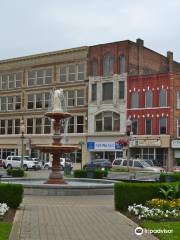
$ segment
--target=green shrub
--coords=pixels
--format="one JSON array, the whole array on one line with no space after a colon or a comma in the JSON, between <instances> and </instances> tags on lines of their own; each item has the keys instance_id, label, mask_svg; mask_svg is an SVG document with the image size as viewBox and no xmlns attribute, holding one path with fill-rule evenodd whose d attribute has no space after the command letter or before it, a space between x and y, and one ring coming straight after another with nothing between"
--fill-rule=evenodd
<instances>
[{"instance_id":1,"label":"green shrub","mask_svg":"<svg viewBox=\"0 0 180 240\"><path fill-rule=\"evenodd\" d=\"M180 183L180 173L178 172L176 173L161 173L160 176L160 182L178 182L179 181Z\"/></svg>"},{"instance_id":2,"label":"green shrub","mask_svg":"<svg viewBox=\"0 0 180 240\"><path fill-rule=\"evenodd\" d=\"M126 210L128 206L134 204L132 203L141 204L139 203L144 204L147 203L145 202L154 198L160 198L161 196L160 192L160 188L166 185L167 184L161 183L131 183L119 182L121 183L116 183L114 186L114 193L115 209L118 210ZM176 183L178 182L174 183L170 183L173 185L178 185L180 188L180 183Z\"/></svg>"},{"instance_id":3,"label":"green shrub","mask_svg":"<svg viewBox=\"0 0 180 240\"><path fill-rule=\"evenodd\" d=\"M96 179L102 179L103 177L107 177L108 173L108 171L106 170L95 169L93 172L93 178Z\"/></svg>"},{"instance_id":4,"label":"green shrub","mask_svg":"<svg viewBox=\"0 0 180 240\"><path fill-rule=\"evenodd\" d=\"M17 208L20 204L22 202L23 196L23 185L19 184L10 184L0 183L0 202L2 203L6 203L9 207L13 208Z\"/></svg>"},{"instance_id":5,"label":"green shrub","mask_svg":"<svg viewBox=\"0 0 180 240\"><path fill-rule=\"evenodd\" d=\"M87 178L87 171L85 170L74 170L74 177L77 178Z\"/></svg>"},{"instance_id":6,"label":"green shrub","mask_svg":"<svg viewBox=\"0 0 180 240\"><path fill-rule=\"evenodd\" d=\"M7 169L7 175L11 175L13 177L23 177L24 175L24 170L19 168L15 169Z\"/></svg>"}]
</instances>

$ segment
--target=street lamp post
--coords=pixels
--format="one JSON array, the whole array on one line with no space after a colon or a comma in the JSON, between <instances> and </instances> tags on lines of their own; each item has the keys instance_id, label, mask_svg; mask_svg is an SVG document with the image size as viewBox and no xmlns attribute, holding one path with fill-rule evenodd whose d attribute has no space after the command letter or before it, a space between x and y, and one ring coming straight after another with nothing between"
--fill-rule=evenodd
<instances>
[{"instance_id":1,"label":"street lamp post","mask_svg":"<svg viewBox=\"0 0 180 240\"><path fill-rule=\"evenodd\" d=\"M127 165L128 171L129 173L129 169L130 157L130 143L132 134L131 130L132 124L132 122L129 117L128 120L126 122L126 132L128 145L126 146L128 146L127 151Z\"/></svg>"},{"instance_id":2,"label":"street lamp post","mask_svg":"<svg viewBox=\"0 0 180 240\"><path fill-rule=\"evenodd\" d=\"M81 141L79 143L81 146L81 171L82 169L82 146L84 143L85 142Z\"/></svg>"},{"instance_id":3,"label":"street lamp post","mask_svg":"<svg viewBox=\"0 0 180 240\"><path fill-rule=\"evenodd\" d=\"M23 164L24 154L24 140L25 136L24 138L25 128L24 121L23 117L20 124L21 134L21 168L23 168Z\"/></svg>"}]
</instances>

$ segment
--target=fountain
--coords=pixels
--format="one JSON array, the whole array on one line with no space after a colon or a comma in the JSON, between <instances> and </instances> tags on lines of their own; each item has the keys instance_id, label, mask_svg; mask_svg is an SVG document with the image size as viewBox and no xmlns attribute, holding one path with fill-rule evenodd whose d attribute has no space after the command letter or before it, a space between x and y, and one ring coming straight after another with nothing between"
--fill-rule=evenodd
<instances>
[{"instance_id":1,"label":"fountain","mask_svg":"<svg viewBox=\"0 0 180 240\"><path fill-rule=\"evenodd\" d=\"M45 117L46 116L52 119L53 119L53 132L54 130L53 137L53 141L52 145L37 145L33 146L33 148L38 149L43 152L49 153L52 154L53 158L52 163L52 170L46 183L49 184L64 184L66 183L60 170L61 170L60 163L60 157L62 153L67 153L72 152L80 148L77 148L79 147L68 145L64 145L61 143L62 137L60 130L62 121L71 117L71 114L66 111L65 106L64 100L63 89L59 89L54 91L51 95L51 105L49 108L48 112L45 113Z\"/></svg>"}]
</instances>

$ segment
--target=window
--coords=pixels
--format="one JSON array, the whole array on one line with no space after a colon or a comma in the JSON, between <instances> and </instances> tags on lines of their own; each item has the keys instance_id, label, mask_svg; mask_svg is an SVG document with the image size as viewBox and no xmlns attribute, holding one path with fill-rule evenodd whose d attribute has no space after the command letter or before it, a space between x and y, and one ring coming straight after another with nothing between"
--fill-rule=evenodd
<instances>
[{"instance_id":1,"label":"window","mask_svg":"<svg viewBox=\"0 0 180 240\"><path fill-rule=\"evenodd\" d=\"M67 71L66 67L60 67L60 82L66 82L67 76Z\"/></svg>"},{"instance_id":2,"label":"window","mask_svg":"<svg viewBox=\"0 0 180 240\"><path fill-rule=\"evenodd\" d=\"M22 75L21 73L16 73L15 76L15 84L16 88L20 88L21 87L21 83Z\"/></svg>"},{"instance_id":3,"label":"window","mask_svg":"<svg viewBox=\"0 0 180 240\"><path fill-rule=\"evenodd\" d=\"M134 161L134 167L141 168L143 167L141 163L137 161Z\"/></svg>"},{"instance_id":4,"label":"window","mask_svg":"<svg viewBox=\"0 0 180 240\"><path fill-rule=\"evenodd\" d=\"M178 91L177 94L177 108L180 109L180 91Z\"/></svg>"},{"instance_id":5,"label":"window","mask_svg":"<svg viewBox=\"0 0 180 240\"><path fill-rule=\"evenodd\" d=\"M47 109L49 106L50 97L50 93L44 93L44 107Z\"/></svg>"},{"instance_id":6,"label":"window","mask_svg":"<svg viewBox=\"0 0 180 240\"><path fill-rule=\"evenodd\" d=\"M52 69L46 69L44 70L45 74L44 84L51 84L52 82Z\"/></svg>"},{"instance_id":7,"label":"window","mask_svg":"<svg viewBox=\"0 0 180 240\"><path fill-rule=\"evenodd\" d=\"M27 118L27 134L33 134L33 118L29 118L28 120Z\"/></svg>"},{"instance_id":8,"label":"window","mask_svg":"<svg viewBox=\"0 0 180 240\"><path fill-rule=\"evenodd\" d=\"M159 93L159 105L160 107L164 107L167 106L167 91L165 89L161 89Z\"/></svg>"},{"instance_id":9,"label":"window","mask_svg":"<svg viewBox=\"0 0 180 240\"><path fill-rule=\"evenodd\" d=\"M69 119L68 126L68 133L74 133L74 117L72 117Z\"/></svg>"},{"instance_id":10,"label":"window","mask_svg":"<svg viewBox=\"0 0 180 240\"><path fill-rule=\"evenodd\" d=\"M127 160L124 160L122 165L125 166L127 166Z\"/></svg>"},{"instance_id":11,"label":"window","mask_svg":"<svg viewBox=\"0 0 180 240\"><path fill-rule=\"evenodd\" d=\"M13 97L9 97L7 98L8 102L8 110L13 110L13 104L14 100L13 102L14 98Z\"/></svg>"},{"instance_id":12,"label":"window","mask_svg":"<svg viewBox=\"0 0 180 240\"><path fill-rule=\"evenodd\" d=\"M28 74L28 86L31 86L35 85L36 73L35 71L29 71Z\"/></svg>"},{"instance_id":13,"label":"window","mask_svg":"<svg viewBox=\"0 0 180 240\"><path fill-rule=\"evenodd\" d=\"M14 74L10 74L9 76L8 87L10 89L16 88L15 87Z\"/></svg>"},{"instance_id":14,"label":"window","mask_svg":"<svg viewBox=\"0 0 180 240\"><path fill-rule=\"evenodd\" d=\"M126 71L125 68L126 68L125 63L125 57L126 56L122 55L120 57L120 74L126 73L124 72Z\"/></svg>"},{"instance_id":15,"label":"window","mask_svg":"<svg viewBox=\"0 0 180 240\"><path fill-rule=\"evenodd\" d=\"M71 81L75 81L76 79L76 69L75 65L71 65L70 67L69 65L69 73L68 80Z\"/></svg>"},{"instance_id":16,"label":"window","mask_svg":"<svg viewBox=\"0 0 180 240\"><path fill-rule=\"evenodd\" d=\"M48 118L44 118L44 134L48 134L51 133L51 120Z\"/></svg>"},{"instance_id":17,"label":"window","mask_svg":"<svg viewBox=\"0 0 180 240\"><path fill-rule=\"evenodd\" d=\"M20 119L15 119L15 134L20 134Z\"/></svg>"},{"instance_id":18,"label":"window","mask_svg":"<svg viewBox=\"0 0 180 240\"><path fill-rule=\"evenodd\" d=\"M166 134L167 132L167 119L164 117L160 117L159 120L159 128L160 134Z\"/></svg>"},{"instance_id":19,"label":"window","mask_svg":"<svg viewBox=\"0 0 180 240\"><path fill-rule=\"evenodd\" d=\"M124 81L120 81L119 84L119 99L124 99L125 85Z\"/></svg>"},{"instance_id":20,"label":"window","mask_svg":"<svg viewBox=\"0 0 180 240\"><path fill-rule=\"evenodd\" d=\"M100 114L96 115L95 119L96 125L96 130L97 132L108 131L119 131L120 129L120 118L119 114L113 112L107 111L106 112L98 113Z\"/></svg>"},{"instance_id":21,"label":"window","mask_svg":"<svg viewBox=\"0 0 180 240\"><path fill-rule=\"evenodd\" d=\"M96 101L97 99L97 85L95 82L93 85L92 83L91 94L91 99L92 101Z\"/></svg>"},{"instance_id":22,"label":"window","mask_svg":"<svg viewBox=\"0 0 180 240\"><path fill-rule=\"evenodd\" d=\"M8 83L8 75L2 75L2 86L1 84L2 89L7 89Z\"/></svg>"},{"instance_id":23,"label":"window","mask_svg":"<svg viewBox=\"0 0 180 240\"><path fill-rule=\"evenodd\" d=\"M102 88L103 86L103 93L102 100L104 101L109 100L113 100L113 83L103 83Z\"/></svg>"},{"instance_id":24,"label":"window","mask_svg":"<svg viewBox=\"0 0 180 240\"><path fill-rule=\"evenodd\" d=\"M112 55L108 53L108 54L105 55L103 61L103 75L108 76L113 75L114 59Z\"/></svg>"},{"instance_id":25,"label":"window","mask_svg":"<svg viewBox=\"0 0 180 240\"><path fill-rule=\"evenodd\" d=\"M34 107L34 95L28 95L28 109L33 109Z\"/></svg>"},{"instance_id":26,"label":"window","mask_svg":"<svg viewBox=\"0 0 180 240\"><path fill-rule=\"evenodd\" d=\"M37 70L37 85L43 85L43 82L44 74L43 70Z\"/></svg>"},{"instance_id":27,"label":"window","mask_svg":"<svg viewBox=\"0 0 180 240\"><path fill-rule=\"evenodd\" d=\"M21 96L15 96L15 110L17 110L21 109Z\"/></svg>"},{"instance_id":28,"label":"window","mask_svg":"<svg viewBox=\"0 0 180 240\"><path fill-rule=\"evenodd\" d=\"M7 121L8 125L7 130L7 134L12 134L13 132L13 120L9 120Z\"/></svg>"},{"instance_id":29,"label":"window","mask_svg":"<svg viewBox=\"0 0 180 240\"><path fill-rule=\"evenodd\" d=\"M146 118L145 121L145 134L149 135L152 134L152 119L150 118Z\"/></svg>"},{"instance_id":30,"label":"window","mask_svg":"<svg viewBox=\"0 0 180 240\"><path fill-rule=\"evenodd\" d=\"M34 119L36 120L36 129L35 133L37 134L41 134L42 132L42 118L38 118Z\"/></svg>"},{"instance_id":31,"label":"window","mask_svg":"<svg viewBox=\"0 0 180 240\"><path fill-rule=\"evenodd\" d=\"M138 120L134 118L133 120L132 118L132 131L134 135L137 135L138 133Z\"/></svg>"},{"instance_id":32,"label":"window","mask_svg":"<svg viewBox=\"0 0 180 240\"><path fill-rule=\"evenodd\" d=\"M82 116L77 116L77 133L83 133L84 123L84 117Z\"/></svg>"},{"instance_id":33,"label":"window","mask_svg":"<svg viewBox=\"0 0 180 240\"><path fill-rule=\"evenodd\" d=\"M42 108L43 96L43 95L41 92L40 94L36 94L36 108Z\"/></svg>"},{"instance_id":34,"label":"window","mask_svg":"<svg viewBox=\"0 0 180 240\"><path fill-rule=\"evenodd\" d=\"M84 64L78 64L78 80L84 80Z\"/></svg>"},{"instance_id":35,"label":"window","mask_svg":"<svg viewBox=\"0 0 180 240\"><path fill-rule=\"evenodd\" d=\"M28 72L28 86L38 85L49 84L52 82L52 70L50 67L49 69L45 69L33 70Z\"/></svg>"},{"instance_id":36,"label":"window","mask_svg":"<svg viewBox=\"0 0 180 240\"><path fill-rule=\"evenodd\" d=\"M180 137L180 119L177 119L177 137Z\"/></svg>"},{"instance_id":37,"label":"window","mask_svg":"<svg viewBox=\"0 0 180 240\"><path fill-rule=\"evenodd\" d=\"M6 111L6 107L7 109L6 105L7 107L6 103L7 105L7 101L6 97L1 97L1 111Z\"/></svg>"},{"instance_id":38,"label":"window","mask_svg":"<svg viewBox=\"0 0 180 240\"><path fill-rule=\"evenodd\" d=\"M152 107L152 92L153 91L149 90L145 92L145 107L147 108Z\"/></svg>"},{"instance_id":39,"label":"window","mask_svg":"<svg viewBox=\"0 0 180 240\"><path fill-rule=\"evenodd\" d=\"M0 134L3 135L5 134L5 120L0 120Z\"/></svg>"},{"instance_id":40,"label":"window","mask_svg":"<svg viewBox=\"0 0 180 240\"><path fill-rule=\"evenodd\" d=\"M77 90L77 106L81 106L84 105L84 90Z\"/></svg>"},{"instance_id":41,"label":"window","mask_svg":"<svg viewBox=\"0 0 180 240\"><path fill-rule=\"evenodd\" d=\"M92 76L95 76L93 77L97 76L97 67L98 65L96 60L93 60L92 65Z\"/></svg>"},{"instance_id":42,"label":"window","mask_svg":"<svg viewBox=\"0 0 180 240\"><path fill-rule=\"evenodd\" d=\"M68 91L68 107L73 107L75 104L75 92L73 91Z\"/></svg>"},{"instance_id":43,"label":"window","mask_svg":"<svg viewBox=\"0 0 180 240\"><path fill-rule=\"evenodd\" d=\"M132 92L131 97L131 108L138 108L139 104L139 99L138 92Z\"/></svg>"}]
</instances>

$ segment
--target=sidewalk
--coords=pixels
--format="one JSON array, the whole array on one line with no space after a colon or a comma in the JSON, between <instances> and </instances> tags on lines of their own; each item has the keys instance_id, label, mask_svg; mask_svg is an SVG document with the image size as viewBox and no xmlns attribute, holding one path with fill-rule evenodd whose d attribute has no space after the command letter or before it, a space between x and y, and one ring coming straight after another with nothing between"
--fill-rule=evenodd
<instances>
[{"instance_id":1,"label":"sidewalk","mask_svg":"<svg viewBox=\"0 0 180 240\"><path fill-rule=\"evenodd\" d=\"M114 211L113 200L113 196L65 196L61 197L47 196L25 196L20 209L16 213L15 219L9 240L84 240L134 240L138 239L149 240L157 239L151 235L141 236L137 236L134 234L134 230L137 226L136 224L118 212Z\"/></svg>"}]
</instances>

